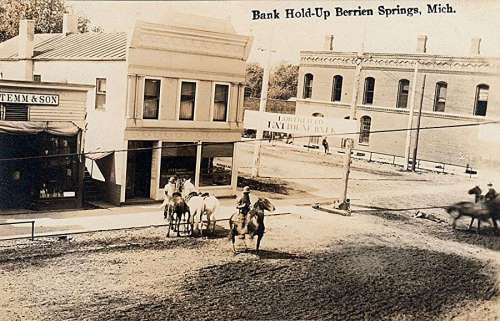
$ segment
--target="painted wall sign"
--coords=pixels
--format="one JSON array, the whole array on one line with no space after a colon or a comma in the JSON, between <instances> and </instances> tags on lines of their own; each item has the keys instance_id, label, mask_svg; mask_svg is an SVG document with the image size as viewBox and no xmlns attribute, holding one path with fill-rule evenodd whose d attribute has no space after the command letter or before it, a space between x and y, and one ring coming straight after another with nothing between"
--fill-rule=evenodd
<instances>
[{"instance_id":1,"label":"painted wall sign","mask_svg":"<svg viewBox=\"0 0 500 321\"><path fill-rule=\"evenodd\" d=\"M285 114L261 112L246 109L244 117L244 128L249 129L258 129L266 131L279 132L294 134L305 135L322 136L347 133L356 133L359 128L358 122L354 120L338 119L334 118L314 117L300 116ZM341 135L345 137L354 135Z\"/></svg>"},{"instance_id":2,"label":"painted wall sign","mask_svg":"<svg viewBox=\"0 0 500 321\"><path fill-rule=\"evenodd\" d=\"M22 104L37 105L51 105L55 106L59 105L59 95L43 94L26 93L10 92L0 92L0 103Z\"/></svg>"}]
</instances>

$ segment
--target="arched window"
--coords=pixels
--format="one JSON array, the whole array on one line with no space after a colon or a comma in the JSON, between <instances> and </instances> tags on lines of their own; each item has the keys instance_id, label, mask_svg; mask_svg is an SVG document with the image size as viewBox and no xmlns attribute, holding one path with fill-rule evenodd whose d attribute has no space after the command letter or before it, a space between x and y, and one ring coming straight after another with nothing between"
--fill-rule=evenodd
<instances>
[{"instance_id":1,"label":"arched window","mask_svg":"<svg viewBox=\"0 0 500 321\"><path fill-rule=\"evenodd\" d=\"M481 116L486 116L488 99L489 90L489 86L485 84L481 84L476 87L476 93L474 109L474 115Z\"/></svg>"},{"instance_id":2,"label":"arched window","mask_svg":"<svg viewBox=\"0 0 500 321\"><path fill-rule=\"evenodd\" d=\"M367 77L365 80L364 91L363 100L363 104L373 104L374 91L375 83L375 79L372 77Z\"/></svg>"},{"instance_id":3,"label":"arched window","mask_svg":"<svg viewBox=\"0 0 500 321\"><path fill-rule=\"evenodd\" d=\"M331 101L341 101L343 76L337 75L333 77L332 88L332 94Z\"/></svg>"},{"instance_id":4,"label":"arched window","mask_svg":"<svg viewBox=\"0 0 500 321\"><path fill-rule=\"evenodd\" d=\"M370 143L369 142L370 131L371 123L371 117L367 116L363 116L360 120L360 126L359 143L366 144Z\"/></svg>"},{"instance_id":5,"label":"arched window","mask_svg":"<svg viewBox=\"0 0 500 321\"><path fill-rule=\"evenodd\" d=\"M398 89L397 104L397 108L407 108L408 99L409 91L409 80L405 79L401 79L399 82Z\"/></svg>"},{"instance_id":6,"label":"arched window","mask_svg":"<svg viewBox=\"0 0 500 321\"><path fill-rule=\"evenodd\" d=\"M437 82L436 85L435 95L434 106L433 110L437 112L443 112L445 111L445 107L447 90L447 83L445 82Z\"/></svg>"},{"instance_id":7,"label":"arched window","mask_svg":"<svg viewBox=\"0 0 500 321\"><path fill-rule=\"evenodd\" d=\"M309 73L304 75L304 83L303 96L304 100L306 98L311 98L312 96L313 77L313 75Z\"/></svg>"}]
</instances>

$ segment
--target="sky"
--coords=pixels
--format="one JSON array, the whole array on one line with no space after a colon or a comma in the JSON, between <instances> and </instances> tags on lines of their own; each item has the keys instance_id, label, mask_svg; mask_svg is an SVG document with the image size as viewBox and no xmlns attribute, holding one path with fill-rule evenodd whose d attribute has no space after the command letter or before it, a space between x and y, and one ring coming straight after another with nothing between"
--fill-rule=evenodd
<instances>
[{"instance_id":1,"label":"sky","mask_svg":"<svg viewBox=\"0 0 500 321\"><path fill-rule=\"evenodd\" d=\"M424 34L428 36L427 52L433 54L454 55L461 56L468 55L472 38L481 38L481 55L500 57L500 38L497 33L500 28L500 1L491 0L426 2L420 1L381 1L371 0L369 1L122 1L68 1L75 13L89 17L94 24L103 27L105 31L131 31L136 19L157 22L166 22L168 14L183 13L192 14L230 20L237 33L252 36L254 40L249 62L266 62L266 54L258 49L263 48L273 50L271 64L287 63L298 63L300 50L323 50L325 35L334 34L334 51L355 51L401 53L415 53L417 35ZM331 16L326 19L320 17L284 19L285 9L299 10L303 8L322 8L330 11ZM378 6L386 8L419 8L421 15L378 15ZM355 9L373 9L374 16L336 16L337 7L344 10ZM449 4L455 12L450 14L427 14L427 3L444 5ZM252 11L272 12L275 8L280 15L280 19L266 20L253 20Z\"/></svg>"}]
</instances>

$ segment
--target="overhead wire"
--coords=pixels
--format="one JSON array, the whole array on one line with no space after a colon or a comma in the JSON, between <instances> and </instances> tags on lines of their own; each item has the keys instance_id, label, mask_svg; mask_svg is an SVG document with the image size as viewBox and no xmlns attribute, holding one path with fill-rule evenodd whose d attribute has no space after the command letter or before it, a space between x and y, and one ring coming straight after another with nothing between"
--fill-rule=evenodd
<instances>
[{"instance_id":1,"label":"overhead wire","mask_svg":"<svg viewBox=\"0 0 500 321\"><path fill-rule=\"evenodd\" d=\"M75 157L99 154L107 154L134 151L141 151L161 149L174 149L192 147L196 147L199 143L194 141L194 143L190 143L166 146L130 148L106 150L104 151L93 151L89 152L42 155L20 157L2 158L1 157L0 162L51 158L62 157ZM500 123L500 120L494 121L479 122L460 124L433 126L428 126L420 127L420 130L430 130L450 128L472 127ZM353 132L341 132L329 134L320 133L312 135L297 135L293 137L294 139L303 138L308 138L321 136L326 137L342 136L357 135L361 133L361 131L357 131ZM218 142L202 142L203 146L243 143L262 141L267 141L267 138L258 139L254 139L241 140ZM383 129L370 131L370 134L412 131L417 130L417 127L411 128L403 128Z\"/></svg>"}]
</instances>

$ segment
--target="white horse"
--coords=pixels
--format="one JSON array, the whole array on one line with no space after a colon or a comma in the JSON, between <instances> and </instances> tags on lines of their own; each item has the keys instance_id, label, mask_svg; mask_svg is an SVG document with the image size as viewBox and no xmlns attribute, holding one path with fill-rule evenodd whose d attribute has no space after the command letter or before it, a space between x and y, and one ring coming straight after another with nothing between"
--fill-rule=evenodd
<instances>
[{"instance_id":1,"label":"white horse","mask_svg":"<svg viewBox=\"0 0 500 321\"><path fill-rule=\"evenodd\" d=\"M203 220L203 216L205 215L207 222L207 227L209 231L211 227L212 235L215 231L216 221L215 215L217 210L220 206L220 203L218 199L212 195L199 195L190 179L184 181L182 185L182 193L183 197L188 205L190 209L192 224L194 224L196 219L198 219L197 225L201 235L203 230L202 228Z\"/></svg>"}]
</instances>

